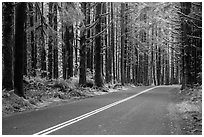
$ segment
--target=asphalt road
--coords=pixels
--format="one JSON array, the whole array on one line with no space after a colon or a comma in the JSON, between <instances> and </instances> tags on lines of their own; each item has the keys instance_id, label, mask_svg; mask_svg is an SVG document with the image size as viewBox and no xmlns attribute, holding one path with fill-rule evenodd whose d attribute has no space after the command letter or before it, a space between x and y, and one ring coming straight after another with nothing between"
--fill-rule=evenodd
<instances>
[{"instance_id":1,"label":"asphalt road","mask_svg":"<svg viewBox=\"0 0 204 137\"><path fill-rule=\"evenodd\" d=\"M168 106L174 102L174 96L172 95L172 91L179 91L179 86L165 86L163 87L157 87L153 89L143 93L142 92L152 87L141 87L131 88L127 90L94 97L81 100L70 103L63 104L59 106L50 107L36 111L28 112L7 117L2 118L2 134L4 135L39 134L68 135L166 135L177 134L173 128L172 125L176 125L175 121L171 118Z\"/></svg>"}]
</instances>

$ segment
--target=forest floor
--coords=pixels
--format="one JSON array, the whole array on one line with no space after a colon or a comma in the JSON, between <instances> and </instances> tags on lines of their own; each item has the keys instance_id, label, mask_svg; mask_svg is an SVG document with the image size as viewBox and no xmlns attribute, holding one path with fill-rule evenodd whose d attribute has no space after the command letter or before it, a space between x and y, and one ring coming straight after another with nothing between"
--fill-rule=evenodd
<instances>
[{"instance_id":1,"label":"forest floor","mask_svg":"<svg viewBox=\"0 0 204 137\"><path fill-rule=\"evenodd\" d=\"M176 100L171 110L171 114L172 112L174 113L174 117L178 117L174 119L177 119L181 132L180 134L185 135L202 135L202 87L200 86L195 86L191 88L187 88L178 92L172 93L176 96ZM172 111L176 111L174 112Z\"/></svg>"},{"instance_id":2,"label":"forest floor","mask_svg":"<svg viewBox=\"0 0 204 137\"><path fill-rule=\"evenodd\" d=\"M24 84L25 94L26 98L19 97L15 94L13 90L9 91L3 90L2 95L2 115L3 117L27 111L31 111L45 108L47 107L59 105L63 103L73 102L74 101L91 97L99 95L107 94L111 92L116 92L126 89L119 84L110 85L106 84L103 88L97 88L93 86L93 80L88 78L88 87L78 87L78 78L74 77L68 80L49 80L36 77L29 78L24 76ZM193 88L189 88L182 90L173 93L176 99L175 103L170 105L168 109L177 120L181 129L181 134L189 134L191 135L202 134L202 86L194 86Z\"/></svg>"},{"instance_id":3,"label":"forest floor","mask_svg":"<svg viewBox=\"0 0 204 137\"><path fill-rule=\"evenodd\" d=\"M73 77L68 80L62 80L64 79L58 80L54 79L52 80L48 80L45 78L35 77L27 78L29 77L24 77L24 86L25 98L17 96L14 92L14 90L6 91L8 90L3 90L2 95L2 115L3 117L12 115L18 113L35 110L43 108L50 106L60 105L62 103L66 103L95 96L100 95L106 94L111 92L115 92L126 89L119 84L110 85L112 84L107 84L102 88L97 88L93 86L93 80L88 78L87 82L87 86L85 87L79 87L78 84L78 79L77 77Z\"/></svg>"}]
</instances>

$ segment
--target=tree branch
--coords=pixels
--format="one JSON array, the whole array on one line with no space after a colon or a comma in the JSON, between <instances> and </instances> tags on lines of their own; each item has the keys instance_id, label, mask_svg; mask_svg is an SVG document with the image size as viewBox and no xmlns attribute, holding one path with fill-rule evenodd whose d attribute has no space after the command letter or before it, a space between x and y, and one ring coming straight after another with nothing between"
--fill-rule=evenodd
<instances>
[{"instance_id":1,"label":"tree branch","mask_svg":"<svg viewBox=\"0 0 204 137\"><path fill-rule=\"evenodd\" d=\"M106 13L101 14L98 16L102 17L106 16L110 14L110 12L108 12Z\"/></svg>"},{"instance_id":2,"label":"tree branch","mask_svg":"<svg viewBox=\"0 0 204 137\"><path fill-rule=\"evenodd\" d=\"M202 40L202 37L199 37L186 34L188 35L186 36L190 38Z\"/></svg>"},{"instance_id":3,"label":"tree branch","mask_svg":"<svg viewBox=\"0 0 204 137\"><path fill-rule=\"evenodd\" d=\"M202 7L202 2L192 2L193 5ZM198 3L198 4L197 5L197 3ZM199 3L200 3L200 4L199 5Z\"/></svg>"},{"instance_id":4,"label":"tree branch","mask_svg":"<svg viewBox=\"0 0 204 137\"><path fill-rule=\"evenodd\" d=\"M96 21L91 24L87 25L85 29L88 30L95 26L99 21L99 17Z\"/></svg>"},{"instance_id":5,"label":"tree branch","mask_svg":"<svg viewBox=\"0 0 204 137\"><path fill-rule=\"evenodd\" d=\"M191 19L190 23L191 22L192 25L193 23L193 27L194 26L198 29L202 30L202 27L197 26ZM188 23L188 22L187 21L187 23Z\"/></svg>"},{"instance_id":6,"label":"tree branch","mask_svg":"<svg viewBox=\"0 0 204 137\"><path fill-rule=\"evenodd\" d=\"M203 21L189 16L179 11L177 11L177 12L186 18L193 20L195 20L201 22Z\"/></svg>"},{"instance_id":7,"label":"tree branch","mask_svg":"<svg viewBox=\"0 0 204 137\"><path fill-rule=\"evenodd\" d=\"M89 40L97 37L106 31L106 29L110 27L113 21L113 18L111 21L104 30L93 36L86 39L87 40Z\"/></svg>"}]
</instances>

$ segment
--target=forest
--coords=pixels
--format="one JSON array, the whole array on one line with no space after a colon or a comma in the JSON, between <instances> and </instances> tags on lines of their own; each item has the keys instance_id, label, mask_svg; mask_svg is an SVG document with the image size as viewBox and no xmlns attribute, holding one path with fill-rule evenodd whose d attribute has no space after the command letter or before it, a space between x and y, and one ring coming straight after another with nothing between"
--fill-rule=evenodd
<instances>
[{"instance_id":1,"label":"forest","mask_svg":"<svg viewBox=\"0 0 204 137\"><path fill-rule=\"evenodd\" d=\"M108 90L105 88L130 85L139 86L151 86L181 84L181 90L202 85L202 2L109 2L2 2L2 98L8 97L12 92L19 97L29 100L32 104L35 97L41 98L44 94L48 95L51 89L55 89L55 96L63 97L61 93L83 94L84 89L89 88L100 90ZM74 92L76 87L81 92ZM74 84L75 88L69 87Z\"/></svg>"}]
</instances>

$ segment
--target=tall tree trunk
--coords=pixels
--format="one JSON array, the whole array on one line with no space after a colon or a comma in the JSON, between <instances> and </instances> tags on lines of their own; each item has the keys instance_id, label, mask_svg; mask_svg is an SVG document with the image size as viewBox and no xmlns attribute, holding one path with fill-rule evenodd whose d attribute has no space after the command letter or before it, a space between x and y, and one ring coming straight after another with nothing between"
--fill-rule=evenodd
<instances>
[{"instance_id":1,"label":"tall tree trunk","mask_svg":"<svg viewBox=\"0 0 204 137\"><path fill-rule=\"evenodd\" d=\"M68 65L67 78L69 78L73 76L73 36L74 38L73 30L73 26L70 26L68 29L69 34L68 35L68 46L67 44L68 52L67 50L68 54L68 61L67 59Z\"/></svg>"},{"instance_id":2,"label":"tall tree trunk","mask_svg":"<svg viewBox=\"0 0 204 137\"><path fill-rule=\"evenodd\" d=\"M90 42L92 41L90 40L86 42L88 43L87 50L87 67L89 70L90 71L92 66L91 65L92 56L91 55L92 46ZM87 24L91 24L91 10L90 9L91 3L87 3ZM87 30L87 37L88 39L91 35L91 30Z\"/></svg>"},{"instance_id":3,"label":"tall tree trunk","mask_svg":"<svg viewBox=\"0 0 204 137\"><path fill-rule=\"evenodd\" d=\"M138 74L139 70L138 65L139 67L139 61L138 50L135 46L135 51L136 49L135 53L136 59L135 72L135 81L136 81L135 83L137 86L138 82L138 76L139 78Z\"/></svg>"},{"instance_id":4,"label":"tall tree trunk","mask_svg":"<svg viewBox=\"0 0 204 137\"><path fill-rule=\"evenodd\" d=\"M63 78L66 79L67 79L67 73L68 59L68 53L69 39L69 31L67 26L64 27L65 31L64 36L64 41L65 45L63 47Z\"/></svg>"},{"instance_id":5,"label":"tall tree trunk","mask_svg":"<svg viewBox=\"0 0 204 137\"><path fill-rule=\"evenodd\" d=\"M105 52L102 48L101 53L101 59L100 57L101 65L101 73L102 77L104 77L104 73L105 69L104 70L105 64L104 66L105 62L104 59L105 55L104 52ZM101 35L101 41L100 39L101 43L101 49L104 45L105 47L105 37L104 33L102 34ZM103 13L105 6L106 8L106 3L105 2L101 2L101 10L100 8L101 12L99 13L103 14L104 12ZM102 25L104 24L104 20L102 17L101 20L99 23L100 23L100 27L101 27L100 29L102 32L103 28L106 28Z\"/></svg>"},{"instance_id":6,"label":"tall tree trunk","mask_svg":"<svg viewBox=\"0 0 204 137\"><path fill-rule=\"evenodd\" d=\"M42 45L41 52L41 67L42 71L43 71L41 75L42 77L46 77L46 71L45 73L46 69L46 56L45 45L44 30L43 20L43 16L41 16L41 23L42 27L41 32L41 39L42 43L41 47ZM42 15L44 15L44 11L43 6L44 3L42 1L41 5L41 9Z\"/></svg>"},{"instance_id":7,"label":"tall tree trunk","mask_svg":"<svg viewBox=\"0 0 204 137\"><path fill-rule=\"evenodd\" d=\"M74 50L75 58L75 63L74 66L75 64L74 73L75 76L78 75L78 31L79 27L77 23L76 22L75 28L76 26L75 35L75 46Z\"/></svg>"},{"instance_id":8,"label":"tall tree trunk","mask_svg":"<svg viewBox=\"0 0 204 137\"><path fill-rule=\"evenodd\" d=\"M182 54L181 53L182 57L182 71L183 69L182 74L182 85L181 89L185 89L188 83L189 79L188 75L189 73L189 69L188 71L189 67L188 60L187 60L188 58L188 54L186 57L185 53L186 55L188 51L187 49L189 45L189 40L188 42L187 34L189 30L187 29L189 29L187 25L187 22L185 21L183 17L181 17L181 21L182 37L182 50L181 48ZM181 12L186 15L188 15L190 13L191 3L189 2L181 2Z\"/></svg>"},{"instance_id":9,"label":"tall tree trunk","mask_svg":"<svg viewBox=\"0 0 204 137\"><path fill-rule=\"evenodd\" d=\"M186 87L187 80L186 69L186 61L185 54L186 50L185 52L186 39L185 41L186 37L185 35L186 31L186 25L184 21L183 19L181 24L183 25L181 25L184 32L183 31L182 40L182 46L183 46L181 50L181 54L182 58L181 56L182 60L182 85L181 89L185 89Z\"/></svg>"},{"instance_id":10,"label":"tall tree trunk","mask_svg":"<svg viewBox=\"0 0 204 137\"><path fill-rule=\"evenodd\" d=\"M57 37L55 38L54 39L54 48L53 52L54 56L53 59L54 57L54 65L53 63L54 71L54 78L57 79L58 77L58 41ZM53 24L54 28L54 29L57 33L57 25L58 27L57 18L57 6L58 5L54 4L54 20L53 18L54 22L53 21L54 25Z\"/></svg>"},{"instance_id":11,"label":"tall tree trunk","mask_svg":"<svg viewBox=\"0 0 204 137\"><path fill-rule=\"evenodd\" d=\"M112 21L111 28L111 40L112 54L112 61L113 65L112 63L113 69L113 81L115 84L115 76L116 78L115 74L116 76L115 71L115 43L114 39L115 41L114 28L114 21ZM114 16L113 15L113 11L114 7L113 2L111 2L111 20L113 20Z\"/></svg>"},{"instance_id":12,"label":"tall tree trunk","mask_svg":"<svg viewBox=\"0 0 204 137\"><path fill-rule=\"evenodd\" d=\"M96 41L92 40L91 45L91 58L90 62L91 68L90 68L93 75L94 67L94 44L95 46L94 42ZM95 32L95 29L92 29L91 32L92 37L93 36ZM95 20L95 14L91 15L94 17L92 17L93 19L93 23Z\"/></svg>"},{"instance_id":13,"label":"tall tree trunk","mask_svg":"<svg viewBox=\"0 0 204 137\"><path fill-rule=\"evenodd\" d=\"M12 65L13 59L12 60L13 54L13 48L14 42L13 44L14 38L13 39L14 32L13 32L14 14L14 3L10 2L6 2L2 3L2 5L3 11L2 9L3 22L2 20L3 25L2 27L3 31L2 44L3 42L2 48L3 58L2 63L3 61L3 67L2 71L3 73L2 86L8 90L14 89L13 88L13 63Z\"/></svg>"},{"instance_id":14,"label":"tall tree trunk","mask_svg":"<svg viewBox=\"0 0 204 137\"><path fill-rule=\"evenodd\" d=\"M165 82L165 57L163 55L162 60L162 64L161 62L162 66L162 73L161 80L161 84L162 86ZM162 50L162 53L165 54L165 52L166 51Z\"/></svg>"},{"instance_id":15,"label":"tall tree trunk","mask_svg":"<svg viewBox=\"0 0 204 137\"><path fill-rule=\"evenodd\" d=\"M36 76L36 60L35 62L36 55L35 51L36 51L35 41L34 38L35 40L34 30L31 30L31 36L30 40L31 46L31 63L32 61L31 65L32 69L32 74L31 72L32 76ZM30 27L32 28L34 25L34 10L33 3L29 3L29 7L30 15L29 19L30 21Z\"/></svg>"},{"instance_id":16,"label":"tall tree trunk","mask_svg":"<svg viewBox=\"0 0 204 137\"><path fill-rule=\"evenodd\" d=\"M94 57L95 69L95 78L94 76L95 80L94 78L95 82L95 85L98 87L102 87L103 85L102 77L101 72L102 74L101 69L102 69L101 60L101 37L99 34L99 36L95 38L95 57L94 55L95 59ZM101 12L101 5L103 4L99 3L98 3L96 7L96 21L98 17L99 18L99 22L96 26L95 28L96 30L96 34L98 34L100 32L101 28L101 20L100 16Z\"/></svg>"},{"instance_id":17,"label":"tall tree trunk","mask_svg":"<svg viewBox=\"0 0 204 137\"><path fill-rule=\"evenodd\" d=\"M113 34L114 33L110 31L112 31L112 27L111 28L108 28L108 46L109 44L108 53L109 53L108 56L108 61L109 59L108 63L109 63L108 67L109 71L108 70L109 76L108 74L109 78L108 82L110 82L112 81L112 54L113 46L114 46L112 42L113 42L112 36ZM110 23L112 18L111 19L111 14L109 14L108 19L108 23ZM110 13L111 12L110 9L111 3L109 3L108 6L108 12ZM113 23L110 25L112 26Z\"/></svg>"},{"instance_id":18,"label":"tall tree trunk","mask_svg":"<svg viewBox=\"0 0 204 137\"><path fill-rule=\"evenodd\" d=\"M129 29L128 22L129 24L128 20L129 22L129 17L127 13L125 13L125 50L124 54L125 53L124 57L125 59L124 58L125 64L124 62L125 68L125 73L124 71L125 75L125 82L128 83L130 82L130 65L129 60L130 62L130 56L128 55L130 55L129 51L130 53L129 48L130 48L129 41L129 35L128 33ZM128 9L128 3L126 3L125 6L125 11L129 10Z\"/></svg>"},{"instance_id":19,"label":"tall tree trunk","mask_svg":"<svg viewBox=\"0 0 204 137\"><path fill-rule=\"evenodd\" d=\"M125 81L125 74L123 73L125 73L124 69L125 71L124 62L124 49L125 45L124 47L125 41L125 37L124 32L125 34L124 23L124 16L125 4L123 3L121 3L121 36L122 34L121 39L121 84L124 85Z\"/></svg>"},{"instance_id":20,"label":"tall tree trunk","mask_svg":"<svg viewBox=\"0 0 204 137\"><path fill-rule=\"evenodd\" d=\"M120 65L120 61L119 57L120 53L119 55L120 51L120 41L119 43L120 39L118 35L121 33L119 33L120 31L119 32L120 27L119 29L120 20L118 18L121 16L118 14L116 15L117 20L116 21L116 26L115 24L116 28L115 31L116 29L116 68L117 82L119 82L121 77L120 76L120 71L119 73ZM117 8L117 13L120 13L119 12L119 8Z\"/></svg>"},{"instance_id":21,"label":"tall tree trunk","mask_svg":"<svg viewBox=\"0 0 204 137\"><path fill-rule=\"evenodd\" d=\"M81 86L85 86L86 84L86 46L85 39L85 35L84 33L82 37L81 35L80 42L80 47L81 45L80 52L80 60L79 75L79 83Z\"/></svg>"},{"instance_id":22,"label":"tall tree trunk","mask_svg":"<svg viewBox=\"0 0 204 137\"><path fill-rule=\"evenodd\" d=\"M39 39L39 34L36 32L38 31L36 26L35 26L34 27L34 56L33 60L34 58L33 67L34 65L33 70L34 75L32 76L36 76L37 75L37 71L38 57L38 49L39 41L38 43ZM39 22L38 21L39 17L38 16L38 3L34 3L35 7L34 5L35 9L34 24L35 25Z\"/></svg>"},{"instance_id":23,"label":"tall tree trunk","mask_svg":"<svg viewBox=\"0 0 204 137\"><path fill-rule=\"evenodd\" d=\"M118 30L117 26L117 22L116 20L115 27L115 39L116 43L115 50L115 71L116 81L114 82L118 82L119 81L119 77L118 70L119 69L118 66L119 62L118 64L118 33L117 35L118 31L117 28ZM117 15L116 16L117 18Z\"/></svg>"},{"instance_id":24,"label":"tall tree trunk","mask_svg":"<svg viewBox=\"0 0 204 137\"><path fill-rule=\"evenodd\" d=\"M79 85L84 86L86 85L86 32L85 28L86 24L86 16L83 22L84 24L82 26L83 29L81 33L80 31L80 60L79 75ZM87 4L86 2L82 2L82 9L85 16L86 14L86 8Z\"/></svg>"},{"instance_id":25,"label":"tall tree trunk","mask_svg":"<svg viewBox=\"0 0 204 137\"><path fill-rule=\"evenodd\" d=\"M179 68L180 65L179 64L179 59L177 59L175 65L176 69L175 74L176 84L179 84L180 82L179 77L180 79Z\"/></svg>"},{"instance_id":26,"label":"tall tree trunk","mask_svg":"<svg viewBox=\"0 0 204 137\"><path fill-rule=\"evenodd\" d=\"M171 52L171 84L174 84L175 82L174 72L175 60L174 62L175 58L174 51L172 49L175 47L172 47ZM171 46L173 46L172 44Z\"/></svg>"},{"instance_id":27,"label":"tall tree trunk","mask_svg":"<svg viewBox=\"0 0 204 137\"><path fill-rule=\"evenodd\" d=\"M146 52L144 55L144 85L147 86L149 82L148 81L148 55Z\"/></svg>"},{"instance_id":28,"label":"tall tree trunk","mask_svg":"<svg viewBox=\"0 0 204 137\"><path fill-rule=\"evenodd\" d=\"M165 73L166 77L165 75L166 80L165 84L168 85L169 85L169 44L167 44L167 50L166 54L167 52L166 59L166 64L165 62L166 66Z\"/></svg>"},{"instance_id":29,"label":"tall tree trunk","mask_svg":"<svg viewBox=\"0 0 204 137\"><path fill-rule=\"evenodd\" d=\"M52 55L53 49L53 39L51 34L49 34L48 45L48 69L49 75L48 76L51 80L53 72L52 69L53 71L53 63L52 65L53 59L53 53ZM49 18L48 16L49 20L49 24L52 28L53 24L53 16L52 18L53 14L52 16L53 12L53 4L51 1L49 4Z\"/></svg>"},{"instance_id":30,"label":"tall tree trunk","mask_svg":"<svg viewBox=\"0 0 204 137\"><path fill-rule=\"evenodd\" d=\"M23 54L24 58L24 61L22 62L24 62L23 75L27 75L27 35L25 32L24 39L24 52L23 50L24 56ZM25 26L24 26L26 30L27 26L27 20L25 23ZM26 16L26 21L27 19L27 14ZM26 9L27 11L27 6Z\"/></svg>"},{"instance_id":31,"label":"tall tree trunk","mask_svg":"<svg viewBox=\"0 0 204 137\"><path fill-rule=\"evenodd\" d=\"M25 2L21 2L16 5L16 11L15 16L16 14L15 21L15 52L14 56L15 60L14 67L14 90L15 94L16 94L21 97L26 97L24 96L23 81L23 64L24 66L23 58L24 40L25 31L24 24L25 26L26 16L26 4Z\"/></svg>"},{"instance_id":32,"label":"tall tree trunk","mask_svg":"<svg viewBox=\"0 0 204 137\"><path fill-rule=\"evenodd\" d=\"M104 37L105 37L104 40L105 45L103 46L106 46L105 53L105 71L106 77L105 75L106 83L109 83L110 81L110 66L111 68L110 63L110 58L109 60L110 54L110 45L111 47L110 42L110 36L109 38L110 34L110 29L108 28ZM103 19L104 24L108 25L108 24L110 21L109 15L108 17L104 17L104 21ZM107 4L107 8L105 3L104 2L103 10L103 14L107 12L108 12L108 2ZM103 30L105 27L102 27Z\"/></svg>"},{"instance_id":33,"label":"tall tree trunk","mask_svg":"<svg viewBox=\"0 0 204 137\"><path fill-rule=\"evenodd\" d=\"M158 56L157 65L157 80L159 86L161 83L161 47L159 47L157 55ZM162 84L163 84L163 83L162 82Z\"/></svg>"}]
</instances>

